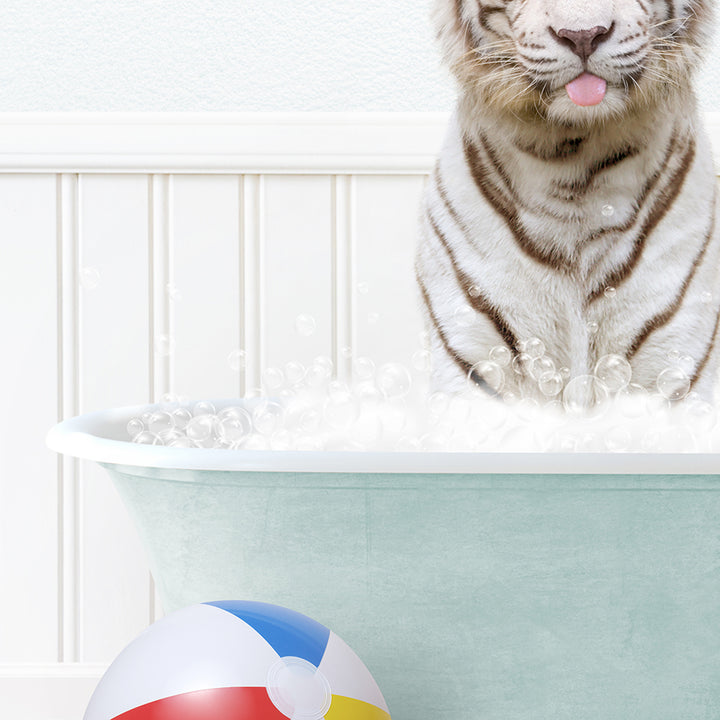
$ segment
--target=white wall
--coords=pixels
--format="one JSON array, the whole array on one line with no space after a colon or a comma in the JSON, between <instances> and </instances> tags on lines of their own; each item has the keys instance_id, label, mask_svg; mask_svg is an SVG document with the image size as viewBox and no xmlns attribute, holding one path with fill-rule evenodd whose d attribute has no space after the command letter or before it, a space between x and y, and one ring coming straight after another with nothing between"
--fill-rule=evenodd
<instances>
[{"instance_id":1,"label":"white wall","mask_svg":"<svg viewBox=\"0 0 720 720\"><path fill-rule=\"evenodd\" d=\"M0 111L445 111L452 105L453 85L440 66L428 18L431 0L71 0L56 3L49 0L5 0L0 5ZM698 88L704 110L720 111L720 37L716 41Z\"/></svg>"},{"instance_id":2,"label":"white wall","mask_svg":"<svg viewBox=\"0 0 720 720\"><path fill-rule=\"evenodd\" d=\"M0 393L5 411L0 417L0 718L11 720L78 720L103 669L159 612L140 541L105 472L96 464L58 457L44 446L44 435L57 419L96 409L142 403L169 391L195 397L232 397L260 384L260 369L328 354L347 377L350 367L344 346L379 363L395 359L411 367L410 356L420 345L421 320L414 290L413 260L417 206L426 173L432 164L446 118L426 115L202 115L0 116L0 338ZM299 313L312 314L318 326L311 336L298 335L294 324ZM228 354L239 347L247 352L247 367L240 373L228 364Z\"/></svg>"}]
</instances>

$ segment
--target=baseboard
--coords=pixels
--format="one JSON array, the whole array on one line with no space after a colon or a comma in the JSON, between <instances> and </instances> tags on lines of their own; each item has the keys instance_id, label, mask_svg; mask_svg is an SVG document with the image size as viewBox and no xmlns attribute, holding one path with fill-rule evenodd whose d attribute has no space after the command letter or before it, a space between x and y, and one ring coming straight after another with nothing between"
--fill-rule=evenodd
<instances>
[{"instance_id":1,"label":"baseboard","mask_svg":"<svg viewBox=\"0 0 720 720\"><path fill-rule=\"evenodd\" d=\"M0 666L0 718L30 720L81 720L90 697L106 668L105 666L90 664L59 664Z\"/></svg>"}]
</instances>

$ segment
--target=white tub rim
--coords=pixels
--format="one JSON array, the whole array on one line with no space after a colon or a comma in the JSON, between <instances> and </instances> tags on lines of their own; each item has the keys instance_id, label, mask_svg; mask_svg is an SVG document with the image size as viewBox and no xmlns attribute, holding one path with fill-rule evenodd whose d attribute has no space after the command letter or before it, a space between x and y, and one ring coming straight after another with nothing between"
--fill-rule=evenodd
<instances>
[{"instance_id":1,"label":"white tub rim","mask_svg":"<svg viewBox=\"0 0 720 720\"><path fill-rule=\"evenodd\" d=\"M246 450L179 448L144 445L109 437L125 427L129 419L155 407L147 404L91 412L67 419L54 426L46 436L47 446L58 453L101 463L140 467L203 471L288 472L298 473L430 474L490 474L657 475L720 475L720 455L711 453L621 453L481 452L375 452ZM237 404L238 399L217 401L216 405Z\"/></svg>"}]
</instances>

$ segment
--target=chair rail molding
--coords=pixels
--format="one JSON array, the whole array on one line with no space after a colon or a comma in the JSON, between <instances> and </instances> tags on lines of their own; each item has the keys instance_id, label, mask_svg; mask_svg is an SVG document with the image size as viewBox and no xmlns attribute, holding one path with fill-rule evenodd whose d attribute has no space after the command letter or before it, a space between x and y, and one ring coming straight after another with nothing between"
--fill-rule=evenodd
<instances>
[{"instance_id":1,"label":"chair rail molding","mask_svg":"<svg viewBox=\"0 0 720 720\"><path fill-rule=\"evenodd\" d=\"M8 113L0 115L0 172L215 172L271 173L275 174L305 172L323 174L343 172L397 174L429 171L439 147L448 115L443 113L124 113Z\"/></svg>"}]
</instances>

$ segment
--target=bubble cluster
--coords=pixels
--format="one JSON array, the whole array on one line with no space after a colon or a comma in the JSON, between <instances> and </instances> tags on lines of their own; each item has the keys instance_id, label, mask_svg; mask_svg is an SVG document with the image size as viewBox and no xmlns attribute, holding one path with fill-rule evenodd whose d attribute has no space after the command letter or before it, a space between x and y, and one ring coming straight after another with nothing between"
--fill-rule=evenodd
<instances>
[{"instance_id":1,"label":"bubble cluster","mask_svg":"<svg viewBox=\"0 0 720 720\"><path fill-rule=\"evenodd\" d=\"M547 355L543 344L534 337L519 344L520 353L513 359L507 347L495 347L469 371L496 391L493 398L470 379L461 393L428 392L424 358L421 369L395 362L377 363L363 356L352 358L350 377L339 381L331 359L320 355L307 365L294 360L262 372L263 387L250 392L246 398L218 403L181 401L170 396L129 420L126 433L134 443L187 448L288 451L508 452L529 451L566 452L665 452L720 451L720 431L717 409L690 391L690 381L677 353L657 377L656 388L648 390L633 381L631 366L623 356L609 353L598 360L591 374L574 375Z\"/></svg>"}]
</instances>

